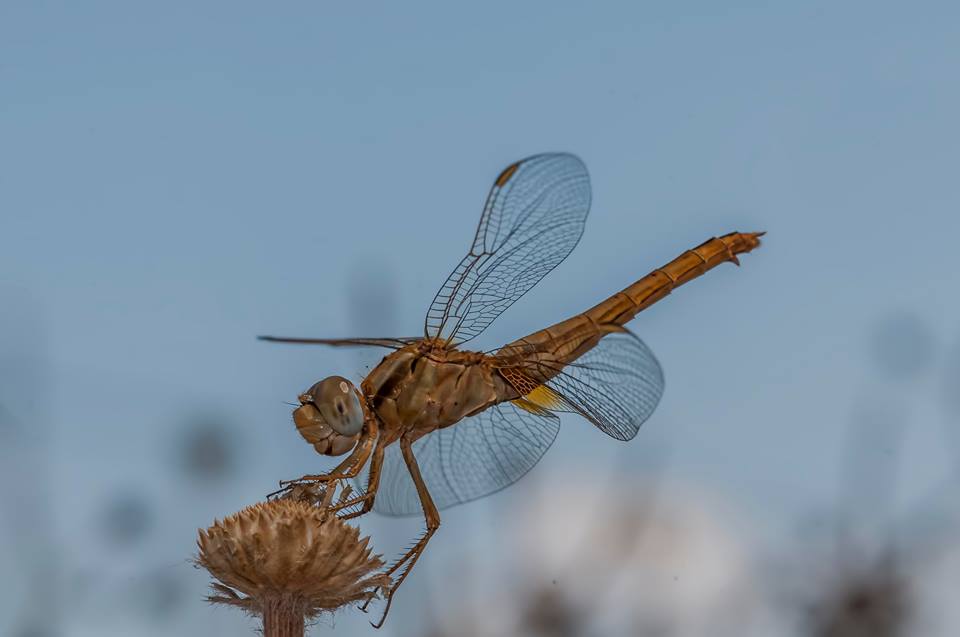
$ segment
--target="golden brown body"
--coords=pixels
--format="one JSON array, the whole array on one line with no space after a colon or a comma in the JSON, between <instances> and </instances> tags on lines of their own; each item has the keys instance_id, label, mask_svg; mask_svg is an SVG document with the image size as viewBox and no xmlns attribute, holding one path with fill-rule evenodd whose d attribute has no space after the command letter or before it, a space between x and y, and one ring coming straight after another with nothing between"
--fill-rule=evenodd
<instances>
[{"instance_id":1,"label":"golden brown body","mask_svg":"<svg viewBox=\"0 0 960 637\"><path fill-rule=\"evenodd\" d=\"M410 345L388 355L371 371L362 383L361 388L369 408L377 415L383 434L396 440L404 431L415 431L421 435L450 426L464 418L503 401L509 394L510 388L492 366L492 358L481 353L447 349L425 340Z\"/></svg>"},{"instance_id":2,"label":"golden brown body","mask_svg":"<svg viewBox=\"0 0 960 637\"><path fill-rule=\"evenodd\" d=\"M357 477L369 466L364 492L335 506L344 518L370 512L379 493L387 513L423 512L426 532L386 573L397 578L388 591L382 625L394 594L441 523L438 508L489 494L519 479L546 452L559 427L555 411L576 411L605 433L619 440L630 440L656 407L663 390L663 373L653 353L624 327L635 315L701 274L759 246L761 233L732 233L706 241L582 313L521 338L490 354L459 349L459 345L471 340L571 253L582 235L591 200L589 176L581 160L565 152L530 156L503 169L491 188L471 248L438 291L425 317L423 338L312 339L264 337L282 342L385 347L393 349L363 380L359 389L341 377L327 377L302 395L293 416L299 432L322 454L335 455L353 451L328 474L304 476L301 480L330 484Z\"/></svg>"},{"instance_id":3,"label":"golden brown body","mask_svg":"<svg viewBox=\"0 0 960 637\"><path fill-rule=\"evenodd\" d=\"M550 365L539 366L536 380L542 382L554 375L562 365L571 363L597 345L605 335L619 331L641 311L668 295L676 288L700 276L720 264L729 261L739 264L736 254L749 252L759 246L761 233L746 233L734 232L718 238L712 238L688 251L629 286L582 313L526 336L503 347L499 353L500 365L505 367L520 366L530 369L531 363L541 360L549 361Z\"/></svg>"},{"instance_id":4,"label":"golden brown body","mask_svg":"<svg viewBox=\"0 0 960 637\"><path fill-rule=\"evenodd\" d=\"M737 254L748 252L759 245L758 233L732 233L705 242L584 312L507 345L496 355L447 348L431 340L418 341L386 356L366 377L360 387L368 407L378 418L382 435L393 441L405 432L414 432L415 438L455 424L462 419L502 402L521 398L550 378L565 365L571 363L597 345L605 335L619 331L639 312L666 296L673 290L727 261L737 262ZM540 361L549 361L549 365L536 365Z\"/></svg>"}]
</instances>

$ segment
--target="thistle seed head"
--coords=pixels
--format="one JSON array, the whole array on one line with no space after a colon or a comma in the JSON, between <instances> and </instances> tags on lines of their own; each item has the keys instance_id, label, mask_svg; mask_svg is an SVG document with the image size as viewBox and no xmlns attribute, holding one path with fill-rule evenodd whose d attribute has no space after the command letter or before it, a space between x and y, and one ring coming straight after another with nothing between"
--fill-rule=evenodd
<instances>
[{"instance_id":1,"label":"thistle seed head","mask_svg":"<svg viewBox=\"0 0 960 637\"><path fill-rule=\"evenodd\" d=\"M389 585L391 578L376 572L384 566L381 557L373 554L366 538L361 539L358 530L320 508L302 501L283 499L258 503L215 523L207 529L199 531L197 563L209 571L215 581L209 601L237 606L258 615L279 604L292 609L308 618L375 597L379 589Z\"/></svg>"}]
</instances>

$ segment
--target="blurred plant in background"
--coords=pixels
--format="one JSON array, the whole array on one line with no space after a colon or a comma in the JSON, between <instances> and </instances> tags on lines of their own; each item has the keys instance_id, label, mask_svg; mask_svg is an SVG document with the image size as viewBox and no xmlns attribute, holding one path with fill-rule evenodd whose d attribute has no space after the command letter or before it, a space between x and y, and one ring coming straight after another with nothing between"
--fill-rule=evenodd
<instances>
[{"instance_id":1,"label":"blurred plant in background","mask_svg":"<svg viewBox=\"0 0 960 637\"><path fill-rule=\"evenodd\" d=\"M888 377L899 380L909 380L921 377L931 369L937 355L937 342L928 323L917 313L905 310L899 310L889 314L877 322L872 331L871 354L877 369Z\"/></svg>"},{"instance_id":2,"label":"blurred plant in background","mask_svg":"<svg viewBox=\"0 0 960 637\"><path fill-rule=\"evenodd\" d=\"M154 525L153 514L150 508L150 502L138 491L116 493L106 502L99 521L99 532L104 541L110 548L123 549L133 546L145 539Z\"/></svg>"},{"instance_id":3,"label":"blurred plant in background","mask_svg":"<svg viewBox=\"0 0 960 637\"><path fill-rule=\"evenodd\" d=\"M922 412L929 400L923 394L923 381L937 364L938 343L930 327L917 315L899 311L881 320L872 334L872 357L886 384L869 389L848 430L837 505L808 526L777 566L777 571L795 573L789 605L800 612L799 633L813 637L901 637L938 632L936 606L944 602L940 595L921 594L920 584L931 568L955 547L956 502L945 496L960 486L960 452L953 455L957 474L930 489L926 495L909 503L906 512L898 511L898 487L904 449L910 437L913 410ZM950 386L955 366L949 360L941 371L943 385Z\"/></svg>"},{"instance_id":4,"label":"blurred plant in background","mask_svg":"<svg viewBox=\"0 0 960 637\"><path fill-rule=\"evenodd\" d=\"M356 260L345 288L347 324L356 332L350 335L377 337L404 336L409 330L404 331L398 324L398 305L395 268L381 255L368 255L368 257ZM363 378L372 366L376 364L383 356L383 352L372 348L355 348L353 352L357 367L356 378Z\"/></svg>"},{"instance_id":5,"label":"blurred plant in background","mask_svg":"<svg viewBox=\"0 0 960 637\"><path fill-rule=\"evenodd\" d=\"M176 433L173 441L173 455L175 468L185 477L199 486L209 486L229 480L237 472L239 449L242 445L243 432L237 427L230 427L229 418L224 414L213 411L197 413L187 417Z\"/></svg>"},{"instance_id":6,"label":"blurred plant in background","mask_svg":"<svg viewBox=\"0 0 960 637\"><path fill-rule=\"evenodd\" d=\"M0 564L5 564L6 591L0 586L0 633L18 637L59 635L61 590L60 551L54 529L51 447L54 443L55 429L45 399L49 381L46 365L47 341L42 309L25 290L0 286L0 392L0 539Z\"/></svg>"},{"instance_id":7,"label":"blurred plant in background","mask_svg":"<svg viewBox=\"0 0 960 637\"><path fill-rule=\"evenodd\" d=\"M482 564L465 559L434 575L434 588L454 578L465 592L457 604L427 603L422 614L430 619L423 633L429 637L515 635L550 637L621 635L655 636L718 635L805 635L811 637L901 637L909 635L947 635L957 619L944 612L950 596L932 588L929 581L957 583L955 564L960 563L960 543L956 539L956 479L960 474L960 453L955 453L957 471L927 493L897 506L903 448L910 442L912 402L926 408L925 384L938 364L939 345L928 324L906 312L888 316L873 330L871 357L883 380L880 389L869 384L848 428L836 506L814 517L772 563L754 563L763 552L749 534L749 522L740 518L739 529L705 503L702 493L639 479L633 484L603 484L568 476L540 477L537 491L528 494L497 526L498 548L508 554L509 572L482 586ZM960 349L956 350L934 378L945 390L943 404L950 434L955 433L960 412Z\"/></svg>"},{"instance_id":8,"label":"blurred plant in background","mask_svg":"<svg viewBox=\"0 0 960 637\"><path fill-rule=\"evenodd\" d=\"M612 484L581 478L574 485L558 476L540 476L535 489L513 507L498 526L499 550L504 552L503 571L487 584L451 608L431 605L426 612L434 624L425 631L427 635L523 635L533 637L636 635L691 637L695 635L747 635L763 622L762 597L755 578L747 544L727 513L702 492L663 484L642 475L631 475L633 484ZM482 580L468 562L447 567L434 583L441 588L448 577L460 583Z\"/></svg>"},{"instance_id":9,"label":"blurred plant in background","mask_svg":"<svg viewBox=\"0 0 960 637\"><path fill-rule=\"evenodd\" d=\"M426 622L421 633L432 637L514 635L538 637L807 635L814 637L891 637L947 634L960 618L944 601L944 591L957 584L960 561L955 493L960 472L960 347L943 348L928 323L901 311L881 320L870 333L870 360L880 374L861 388L847 432L837 505L819 514L765 571L749 521L694 484L685 485L623 467L613 470L614 479L531 474L488 523L498 529L493 560L468 555L433 564L412 580L403 600ZM224 406L213 404L187 410L163 434L167 451L166 474L178 494L190 496L170 501L155 489L115 484L81 527L86 526L117 563L95 571L58 542L52 516L51 449L55 428L39 396L44 348L34 310L21 301L21 315L5 315L4 333L34 333L32 338L0 341L0 372L7 381L0 390L0 447L3 549L0 560L29 585L5 599L3 634L19 637L54 637L63 633L59 614L36 602L39 589L52 600L74 590L69 603L87 610L76 621L96 625L96 609L121 608L114 633L147 622L160 634L185 625L206 626L207 616L190 615L196 581L186 564L161 563L152 554L165 552L167 522L189 509L208 512L240 476L249 451L243 428ZM925 495L898 502L899 473L916 467L906 462L916 420L932 407L940 407L945 451L955 457L954 470ZM366 320L368 333L393 334L391 301L376 304L381 277L370 272L350 284L354 320ZM364 520L389 540L409 536L387 517ZM388 625L385 634L402 634L406 624Z\"/></svg>"}]
</instances>

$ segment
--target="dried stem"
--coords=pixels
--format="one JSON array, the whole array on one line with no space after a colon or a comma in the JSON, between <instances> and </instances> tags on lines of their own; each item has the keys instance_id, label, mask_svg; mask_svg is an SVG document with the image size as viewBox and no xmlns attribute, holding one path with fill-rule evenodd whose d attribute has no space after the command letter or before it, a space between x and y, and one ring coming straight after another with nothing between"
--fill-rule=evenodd
<instances>
[{"instance_id":1,"label":"dried stem","mask_svg":"<svg viewBox=\"0 0 960 637\"><path fill-rule=\"evenodd\" d=\"M288 599L279 598L275 600L268 601L264 606L262 619L263 623L263 637L304 637L306 617L303 613L303 607Z\"/></svg>"}]
</instances>

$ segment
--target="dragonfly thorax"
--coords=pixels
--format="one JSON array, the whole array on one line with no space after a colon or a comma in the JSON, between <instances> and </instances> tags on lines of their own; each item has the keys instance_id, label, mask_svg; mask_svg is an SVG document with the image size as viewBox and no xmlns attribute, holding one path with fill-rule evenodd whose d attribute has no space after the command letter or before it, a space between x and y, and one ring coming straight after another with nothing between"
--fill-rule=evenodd
<instances>
[{"instance_id":1,"label":"dragonfly thorax","mask_svg":"<svg viewBox=\"0 0 960 637\"><path fill-rule=\"evenodd\" d=\"M362 383L362 390L383 431L397 436L406 431L417 430L420 435L453 425L466 417L504 400L512 390L495 371L483 353L433 347L429 344L414 343L388 355L371 371Z\"/></svg>"}]
</instances>

